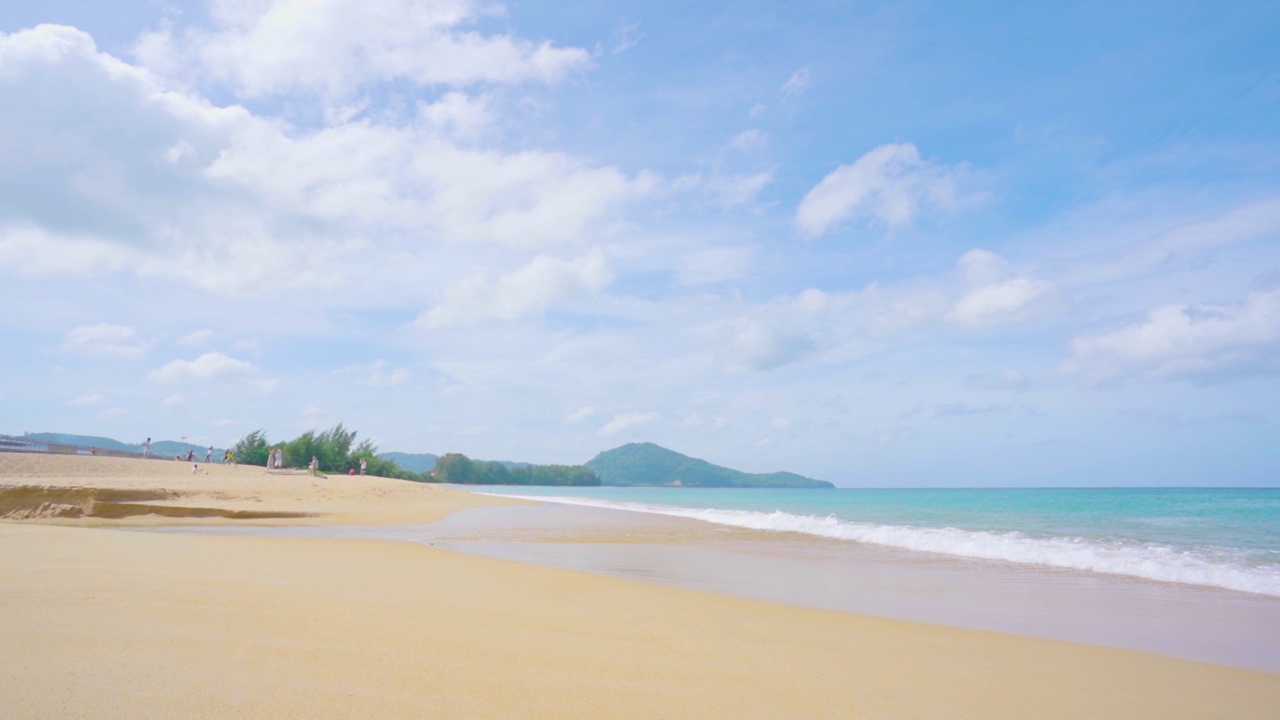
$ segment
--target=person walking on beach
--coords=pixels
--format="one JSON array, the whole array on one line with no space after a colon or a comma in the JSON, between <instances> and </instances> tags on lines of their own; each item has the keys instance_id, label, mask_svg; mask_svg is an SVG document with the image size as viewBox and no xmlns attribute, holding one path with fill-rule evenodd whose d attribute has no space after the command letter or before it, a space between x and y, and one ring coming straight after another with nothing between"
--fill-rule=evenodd
<instances>
[{"instance_id":1,"label":"person walking on beach","mask_svg":"<svg viewBox=\"0 0 1280 720\"><path fill-rule=\"evenodd\" d=\"M319 464L317 455L316 457L314 454L309 464L309 473L312 477L317 476L317 473Z\"/></svg>"},{"instance_id":2,"label":"person walking on beach","mask_svg":"<svg viewBox=\"0 0 1280 720\"><path fill-rule=\"evenodd\" d=\"M212 461L213 449L211 445L206 451L205 460L206 463L211 463Z\"/></svg>"},{"instance_id":3,"label":"person walking on beach","mask_svg":"<svg viewBox=\"0 0 1280 720\"><path fill-rule=\"evenodd\" d=\"M274 460L274 468L277 470L281 470L283 467L283 447L279 447L275 449Z\"/></svg>"},{"instance_id":4,"label":"person walking on beach","mask_svg":"<svg viewBox=\"0 0 1280 720\"><path fill-rule=\"evenodd\" d=\"M365 475L367 470L367 458L361 458L359 465L360 475Z\"/></svg>"},{"instance_id":5,"label":"person walking on beach","mask_svg":"<svg viewBox=\"0 0 1280 720\"><path fill-rule=\"evenodd\" d=\"M143 458L148 458L150 455L151 439L148 437L142 444L142 454Z\"/></svg>"}]
</instances>

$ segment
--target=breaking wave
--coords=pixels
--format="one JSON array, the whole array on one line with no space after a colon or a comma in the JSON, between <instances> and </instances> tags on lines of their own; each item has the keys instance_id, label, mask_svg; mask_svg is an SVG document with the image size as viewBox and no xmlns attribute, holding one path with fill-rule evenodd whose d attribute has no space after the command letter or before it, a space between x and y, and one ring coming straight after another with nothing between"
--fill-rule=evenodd
<instances>
[{"instance_id":1,"label":"breaking wave","mask_svg":"<svg viewBox=\"0 0 1280 720\"><path fill-rule=\"evenodd\" d=\"M525 498L550 502L640 512L701 520L721 525L767 531L790 532L966 558L1001 561L1220 588L1280 597L1280 565L1237 562L1196 551L1162 544L1104 541L1080 537L1035 537L1019 532L974 531L954 528L878 524L846 521L833 516L800 515L779 511L767 512L710 508L698 509L572 497Z\"/></svg>"}]
</instances>

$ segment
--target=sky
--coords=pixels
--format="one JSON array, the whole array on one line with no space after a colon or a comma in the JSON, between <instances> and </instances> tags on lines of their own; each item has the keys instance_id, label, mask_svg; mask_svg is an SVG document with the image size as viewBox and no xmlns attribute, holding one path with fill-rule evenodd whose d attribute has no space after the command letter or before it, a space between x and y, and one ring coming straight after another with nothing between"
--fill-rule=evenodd
<instances>
[{"instance_id":1,"label":"sky","mask_svg":"<svg viewBox=\"0 0 1280 720\"><path fill-rule=\"evenodd\" d=\"M626 442L648 441L742 471L793 471L846 486L1280 485L1280 7L1273 2L765 2L381 0L212 0L206 2L50 0L0 5L0 434L57 432L228 445L255 428L277 441L341 422L386 451L464 453L475 458L575 464Z\"/></svg>"}]
</instances>

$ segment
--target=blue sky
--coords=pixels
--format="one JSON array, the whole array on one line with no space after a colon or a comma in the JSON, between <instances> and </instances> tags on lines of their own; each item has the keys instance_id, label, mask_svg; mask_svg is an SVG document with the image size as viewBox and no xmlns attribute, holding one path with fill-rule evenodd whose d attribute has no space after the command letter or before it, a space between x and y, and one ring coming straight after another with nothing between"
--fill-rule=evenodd
<instances>
[{"instance_id":1,"label":"blue sky","mask_svg":"<svg viewBox=\"0 0 1280 720\"><path fill-rule=\"evenodd\" d=\"M852 486L1159 485L1276 485L1280 480L1276 399L1280 397L1280 15L1273 3L745 3L586 3L371 0L217 0L207 3L46 3L0 9L0 421L0 432L53 431L226 444L259 427L277 440L342 421L385 449L574 464L624 442L649 441L747 471L790 470Z\"/></svg>"}]
</instances>

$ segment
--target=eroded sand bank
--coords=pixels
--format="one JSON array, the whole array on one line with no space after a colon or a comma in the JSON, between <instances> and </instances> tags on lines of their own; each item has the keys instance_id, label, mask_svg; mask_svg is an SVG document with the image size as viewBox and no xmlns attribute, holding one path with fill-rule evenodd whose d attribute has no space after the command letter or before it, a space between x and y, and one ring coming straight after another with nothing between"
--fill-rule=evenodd
<instances>
[{"instance_id":1,"label":"eroded sand bank","mask_svg":"<svg viewBox=\"0 0 1280 720\"><path fill-rule=\"evenodd\" d=\"M217 516L130 515L117 519L88 515L0 523L0 705L6 718L134 718L495 717L886 718L1271 718L1280 708L1280 676L1185 662L1141 653L876 619L653 586L613 578L462 555L412 543L159 534L74 526L148 522L227 523ZM249 467L195 476L177 462L0 455L0 486L165 491L165 498L140 501L175 506L303 514L254 521L280 523L423 522L491 499L408 483L359 478L274 477Z\"/></svg>"}]
</instances>

